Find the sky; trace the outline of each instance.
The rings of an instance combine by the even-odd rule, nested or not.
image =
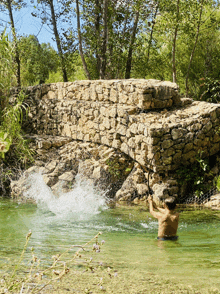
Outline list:
[[[16,31],[17,35],[28,35],[32,34],[36,36],[38,39],[40,43],[49,43],[55,48],[53,49],[57,49],[56,44],[52,39],[53,35],[50,29],[46,26],[42,26],[41,21],[40,19],[32,16],[31,13],[33,9],[29,2],[28,4],[27,2],[27,7],[23,8],[19,11],[13,10],[13,13]],[[5,12],[1,12],[0,10],[0,32],[4,30],[5,26],[9,29],[6,31],[10,32],[10,24],[8,23],[9,19],[8,14]]]

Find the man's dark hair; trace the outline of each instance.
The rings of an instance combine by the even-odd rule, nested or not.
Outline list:
[[[176,201],[175,197],[170,197],[166,199],[165,200],[164,202],[169,210],[174,210],[176,206]]]

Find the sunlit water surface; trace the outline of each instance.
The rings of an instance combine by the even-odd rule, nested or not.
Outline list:
[[[105,195],[86,182],[81,181],[79,176],[73,191],[65,194],[60,193],[60,197],[54,196],[49,188],[44,184],[41,175],[33,175],[30,181],[30,187],[26,196],[34,198],[38,204],[20,204],[7,200],[0,200],[0,247],[1,251],[0,262],[0,275],[5,271],[5,265],[13,264],[20,254],[24,245],[26,235],[30,229],[32,233],[28,249],[33,246],[37,255],[43,260],[50,258],[52,254],[63,251],[73,244],[83,244],[88,241],[99,232],[103,232],[101,239],[106,240],[102,253],[102,258],[111,265],[118,270],[136,269],[140,274],[150,272],[165,278],[181,282],[188,285],[200,283],[201,288],[215,287],[220,290],[220,213],[216,211],[203,210],[191,211],[181,211],[180,222],[178,232],[179,238],[177,242],[168,241],[162,242],[156,240],[158,224],[144,208],[118,207],[110,210],[105,202]]]

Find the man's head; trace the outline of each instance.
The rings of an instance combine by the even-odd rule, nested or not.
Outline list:
[[[175,197],[170,197],[166,199],[165,198],[164,202],[166,206],[169,210],[174,210],[176,206],[176,201]]]

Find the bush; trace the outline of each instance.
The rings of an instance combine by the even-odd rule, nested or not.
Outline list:
[[[200,86],[199,100],[200,100],[212,103],[219,103],[220,101],[220,80],[216,80],[211,78],[202,78],[201,81],[203,81],[203,82]]]

